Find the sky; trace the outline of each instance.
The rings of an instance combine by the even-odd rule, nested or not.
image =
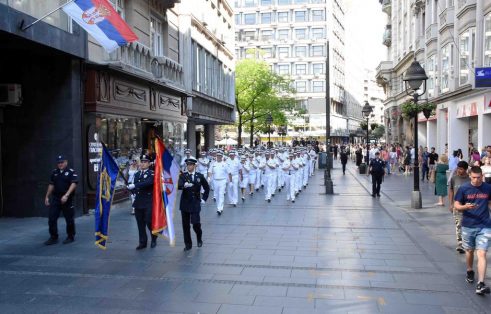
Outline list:
[[[362,103],[363,99],[363,81],[367,75],[365,69],[374,71],[380,62],[387,60],[387,48],[382,44],[382,40],[385,27],[387,23],[387,15],[382,12],[382,8],[378,0],[344,0],[346,9],[345,16],[345,88],[349,92]]]

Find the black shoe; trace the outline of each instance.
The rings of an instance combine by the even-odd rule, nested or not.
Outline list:
[[[56,238],[49,238],[48,240],[43,243],[46,245],[52,245],[58,243],[58,239]]]
[[[189,249],[190,251],[192,247],[186,247],[182,250],[185,252],[189,251]]]
[[[242,196],[242,201],[245,202],[245,198],[243,197]]]
[[[256,188],[256,192],[260,191],[259,190],[259,188]]]
[[[269,204],[271,201],[270,199],[267,200]]]
[[[458,246],[457,248],[456,246],[456,251],[460,254],[465,254],[465,251],[462,246]]]
[[[295,200],[292,200],[292,203],[295,203]]]
[[[68,244],[74,242],[74,237],[68,237],[61,243],[66,244]]]
[[[214,202],[216,202],[216,198],[213,198]]]
[[[233,204],[233,207],[237,207],[237,205],[235,204]]]
[[[145,244],[141,244],[137,246],[136,249],[137,250],[141,250],[147,247],[147,245]]]
[[[273,193],[272,196],[273,197],[276,195]]]
[[[152,240],[151,243],[150,247],[153,248],[155,248],[157,244],[156,245],[156,240]]]
[[[480,295],[489,294],[490,294],[490,288],[486,286],[484,282],[479,282],[476,287],[476,294]]]
[[[281,192],[281,188],[280,187],[279,192]]]
[[[473,283],[474,281],[474,275],[475,275],[473,270],[469,270],[471,271],[467,271],[466,276],[466,281],[469,283]]]
[[[377,197],[380,197],[382,195],[378,194],[377,193]]]
[[[376,196],[375,194],[371,194],[371,195],[374,199]]]
[[[222,212],[223,211],[217,210],[217,214],[220,216]]]
[[[203,243],[203,241],[198,241],[197,245],[198,247],[202,247]]]

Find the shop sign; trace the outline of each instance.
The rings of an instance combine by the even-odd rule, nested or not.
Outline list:
[[[471,102],[473,103],[469,103],[459,104],[457,110],[457,118],[461,118],[473,116],[477,116],[478,114],[478,109],[477,102]]]
[[[490,66],[485,68],[476,68],[475,71],[475,87],[478,88],[487,88],[491,87],[491,70]]]

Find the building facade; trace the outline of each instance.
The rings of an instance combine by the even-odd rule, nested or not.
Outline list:
[[[299,108],[306,109],[307,113],[302,122],[295,121],[295,130],[300,131],[305,131],[325,133],[326,123],[326,61],[327,53],[326,44],[329,40],[329,51],[330,65],[329,69],[331,105],[331,136],[340,140],[347,140],[349,136],[346,103],[345,99],[344,18],[344,6],[342,0],[235,0],[235,55],[237,59],[252,58],[262,58],[271,65],[271,69],[278,74],[287,76],[294,80],[294,85]]]
[[[427,120],[420,114],[418,121],[419,132],[418,139],[422,146],[435,147],[439,153],[445,152],[447,144],[449,152],[461,148],[467,158],[467,147],[471,143],[480,148],[491,143],[491,94],[489,89],[475,88],[476,67],[491,67],[491,0],[396,0],[381,0],[382,9],[388,16],[387,25],[383,37],[383,42],[388,48],[386,61],[382,61],[377,70],[377,82],[384,88],[386,95],[385,104],[389,141],[407,144],[413,143],[412,121],[403,120],[400,105],[408,100],[402,76],[414,58],[424,67],[428,77],[426,94],[422,98],[437,105],[436,113]]]

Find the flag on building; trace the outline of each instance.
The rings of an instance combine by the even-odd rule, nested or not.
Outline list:
[[[101,142],[102,148],[102,152],[97,183],[96,193],[95,222],[95,233],[96,239],[95,243],[99,248],[106,249],[106,242],[108,238],[109,215],[114,193],[116,182],[119,172],[119,168],[105,145]]]
[[[73,19],[78,24],[90,34],[109,53],[120,47],[139,39],[107,0],[74,0],[63,7],[63,11]]]
[[[160,138],[155,138],[155,151],[156,155],[155,162],[153,199],[152,222],[152,233],[164,236],[168,238],[171,246],[175,246],[175,233],[173,223],[174,210],[177,191],[176,186],[179,174],[179,167],[171,154],[165,147],[165,145]]]

